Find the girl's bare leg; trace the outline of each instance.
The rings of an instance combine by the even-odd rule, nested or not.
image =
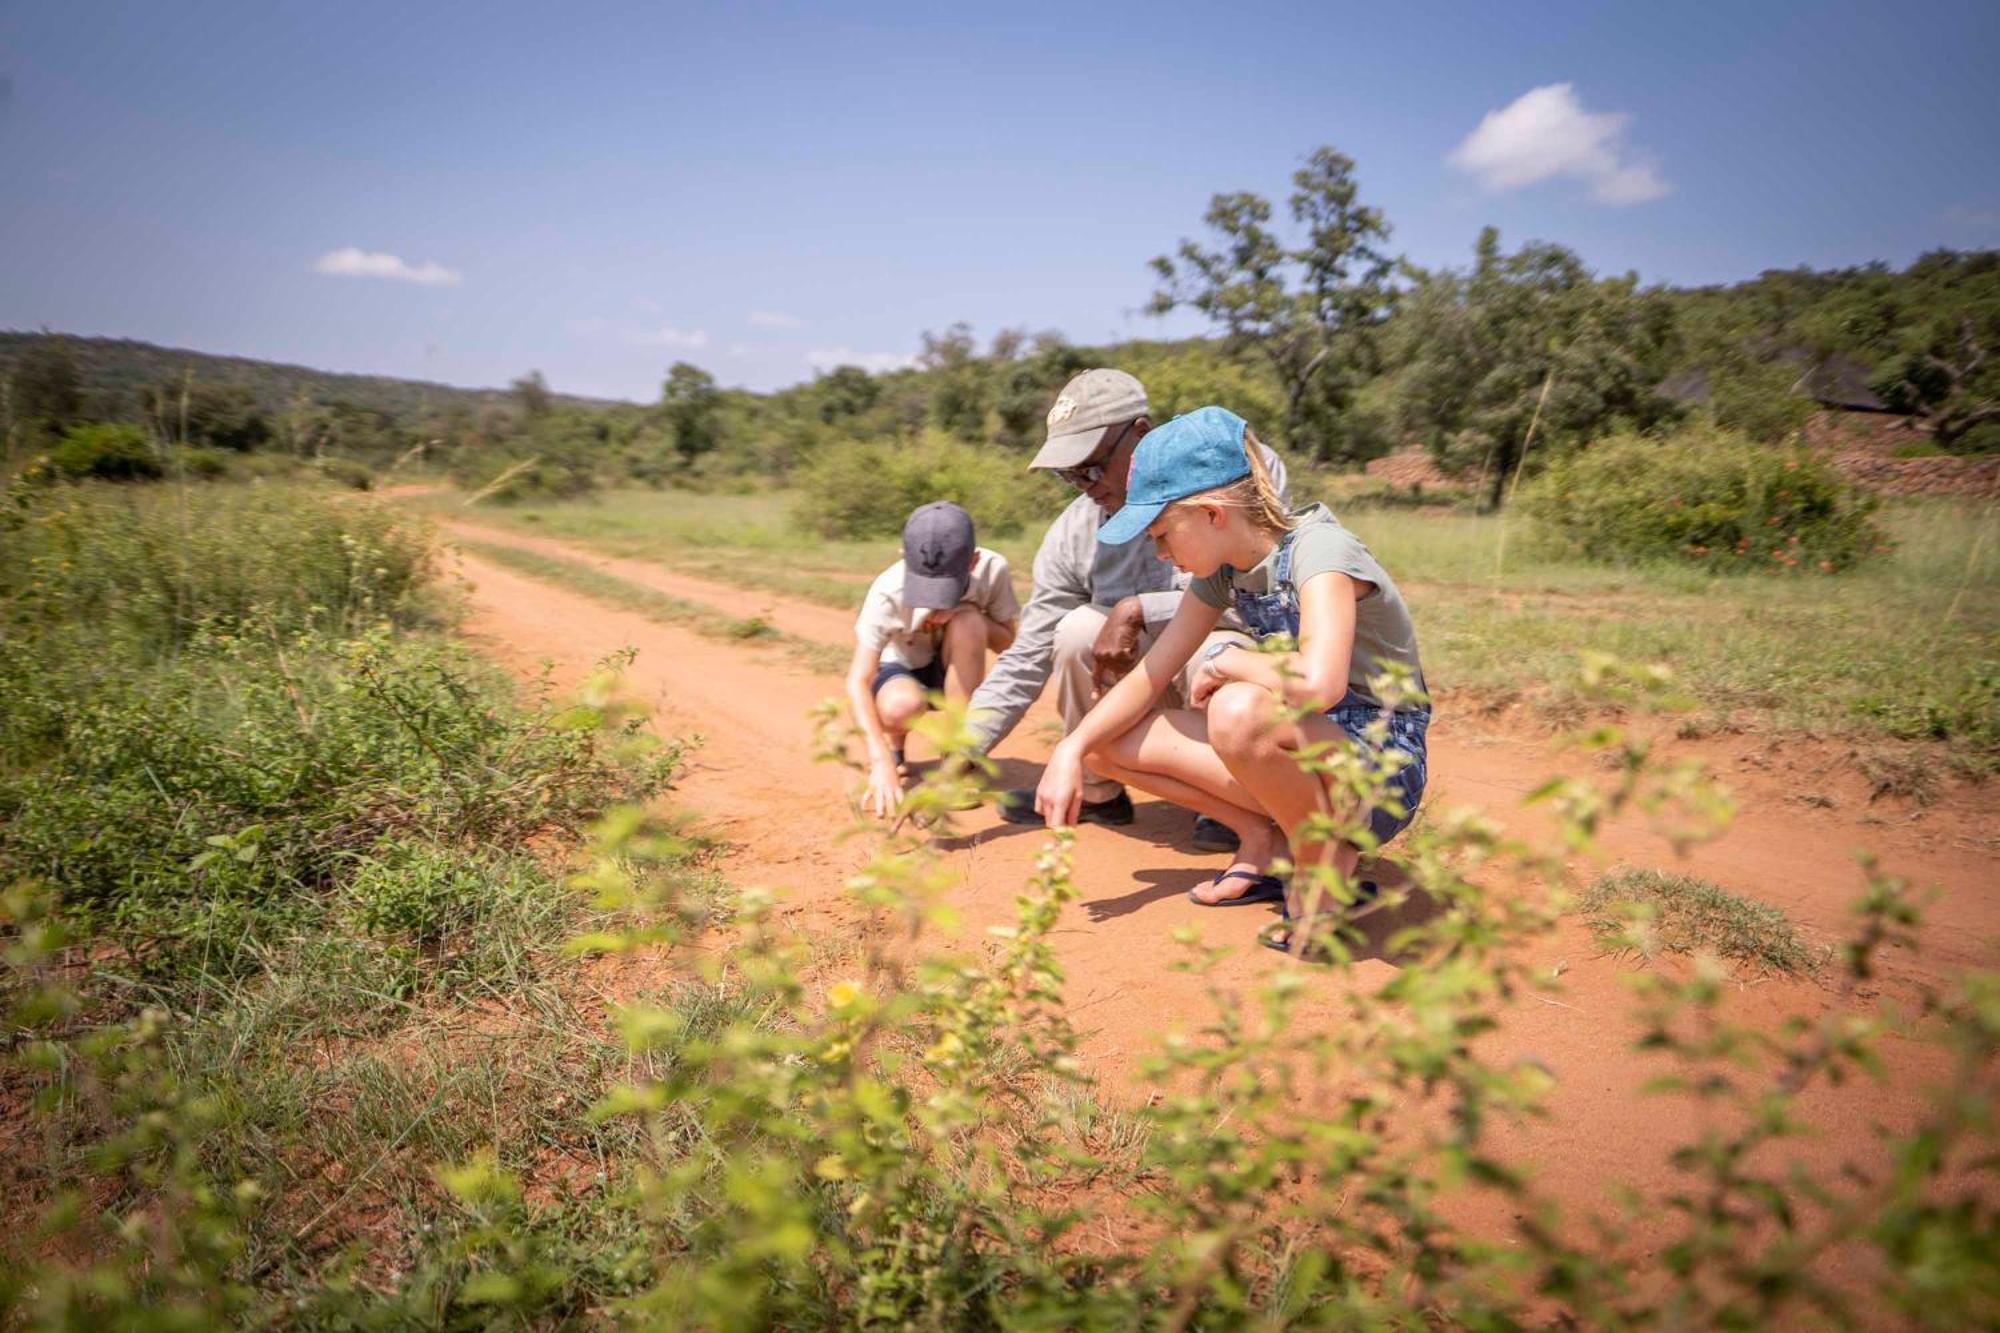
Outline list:
[[[1179,709],[1156,711],[1088,757],[1089,763],[1101,774],[1144,790],[1223,823],[1238,835],[1241,845],[1229,869],[1263,874],[1284,848],[1283,837],[1268,815],[1255,804],[1254,798],[1231,774],[1208,742],[1206,717],[1198,711]],[[1250,887],[1240,879],[1213,881],[1194,890],[1197,900],[1213,903],[1239,896]]]
[[[1299,767],[1296,752],[1302,745],[1340,739],[1346,733],[1324,716],[1310,715],[1296,722],[1280,720],[1276,697],[1262,686],[1232,681],[1217,689],[1208,702],[1207,723],[1215,754],[1241,788],[1285,830],[1291,831],[1293,865],[1330,867],[1349,878],[1359,862],[1359,849],[1349,842],[1312,837],[1301,829],[1312,814],[1330,811],[1326,789],[1319,778]],[[1298,901],[1289,904],[1297,912]]]

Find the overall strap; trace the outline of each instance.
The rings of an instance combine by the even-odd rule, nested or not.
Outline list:
[[[1279,544],[1274,573],[1274,582],[1280,587],[1287,586],[1292,583],[1291,571],[1292,567],[1293,540],[1299,530],[1295,527],[1286,531]]]

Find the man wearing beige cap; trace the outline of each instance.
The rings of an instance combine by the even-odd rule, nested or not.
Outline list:
[[[1178,607],[1187,579],[1155,555],[1152,543],[1142,538],[1114,548],[1095,540],[1103,520],[1123,504],[1133,449],[1151,426],[1146,390],[1135,377],[1114,369],[1093,369],[1078,375],[1064,387],[1047,416],[1048,438],[1029,466],[1053,472],[1081,492],[1064,510],[1044,536],[1033,563],[1033,590],[1014,643],[998,658],[970,700],[971,725],[986,751],[1008,735],[1054,674],[1065,732],[1073,730],[1094,703],[1098,691],[1129,669]],[[1132,803],[1120,784],[1087,770],[1080,821],[1122,826],[1133,819]],[[1005,793],[999,810],[1010,823],[1040,823],[1031,790]],[[1236,839],[1223,825],[1197,819],[1194,844],[1200,850],[1233,851]],[[1281,493],[1287,485],[1282,461],[1266,447],[1263,457]],[[1231,614],[1215,637],[1241,639]]]

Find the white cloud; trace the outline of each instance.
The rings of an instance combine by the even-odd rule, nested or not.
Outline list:
[[[742,357],[750,355],[754,350],[753,345],[738,341],[727,345],[726,350],[729,355],[736,357]]]
[[[1563,175],[1588,182],[1593,199],[1617,207],[1645,202],[1665,196],[1671,190],[1653,162],[1632,152],[1622,140],[1629,117],[1623,113],[1586,111],[1569,82],[1534,88],[1503,108],[1485,115],[1476,129],[1449,155],[1448,162],[1475,175],[1488,190],[1512,190]]]
[[[858,353],[845,346],[809,350],[804,357],[805,363],[816,372],[829,370],[839,365],[852,365],[877,373],[913,367],[916,363],[916,356],[885,352]]]
[[[385,278],[431,286],[456,286],[463,280],[460,273],[431,261],[416,266],[393,254],[364,251],[357,247],[344,247],[329,252],[316,261],[314,269],[321,274],[337,276]]]
[[[656,329],[634,333],[629,338],[634,345],[652,347],[664,347],[688,350],[697,350],[708,346],[709,334],[704,330],[682,330],[663,325]]]
[[[776,330],[794,330],[804,327],[804,321],[797,316],[782,312],[757,310],[749,313],[746,322],[753,328]]]

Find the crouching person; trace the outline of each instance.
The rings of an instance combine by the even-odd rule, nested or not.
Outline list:
[[[1051,826],[1074,825],[1085,799],[1086,765],[1218,820],[1239,834],[1235,864],[1189,895],[1203,907],[1286,900],[1288,916],[1298,912],[1300,893],[1270,872],[1286,851],[1295,867],[1329,867],[1351,877],[1361,852],[1357,844],[1325,838],[1312,816],[1324,812],[1364,819],[1376,846],[1398,835],[1415,815],[1426,783],[1429,704],[1415,699],[1391,707],[1375,697],[1373,681],[1398,669],[1424,689],[1414,625],[1396,584],[1363,544],[1322,506],[1286,510],[1242,418],[1207,406],[1148,433],[1135,451],[1124,506],[1099,530],[1099,542],[1121,543],[1145,533],[1162,556],[1193,577],[1189,594],[1144,657],[1054,750],[1037,791],[1037,808]],[[1343,745],[1388,773],[1383,799],[1365,809],[1347,809],[1323,777],[1300,766],[1301,750]],[[1225,608],[1233,608],[1258,640],[1285,634],[1297,645],[1290,653],[1259,653],[1226,642],[1202,647]],[[1187,691],[1188,708],[1164,707],[1169,685],[1199,651],[1202,658]],[[1288,949],[1290,938],[1264,941]]]
[[[896,811],[907,775],[903,746],[911,725],[931,704],[932,691],[964,703],[985,678],[989,653],[1003,652],[1013,641],[1021,613],[1004,556],[976,545],[972,519],[958,504],[940,500],[912,511],[903,532],[903,558],[879,575],[869,589],[856,622],[856,645],[846,681],[850,709],[867,747],[868,777],[862,804],[869,814],[885,818]]]

